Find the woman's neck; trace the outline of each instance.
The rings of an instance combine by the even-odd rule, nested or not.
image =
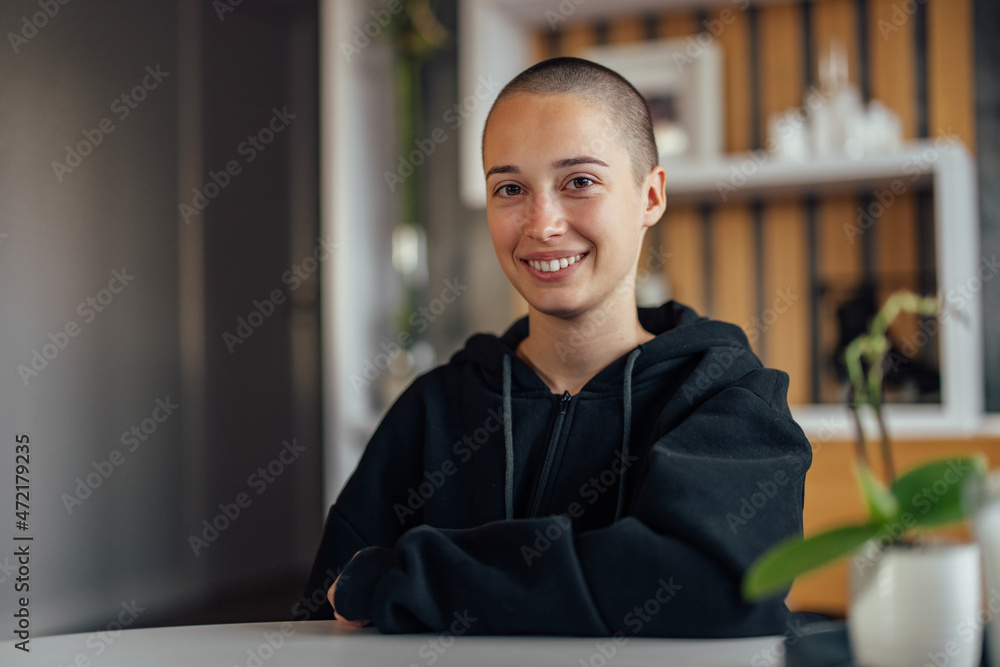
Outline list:
[[[639,322],[635,302],[629,303],[609,306],[589,312],[579,318],[569,320],[547,315],[529,307],[529,335],[517,347],[517,355],[528,364],[554,393],[577,394],[587,382],[610,363],[641,344],[656,337],[644,329]]]

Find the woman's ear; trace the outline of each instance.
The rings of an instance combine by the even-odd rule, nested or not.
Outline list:
[[[666,176],[665,169],[658,164],[647,174],[642,186],[642,190],[645,206],[643,217],[643,227],[649,227],[656,224],[662,217],[666,208],[666,199],[665,188]]]

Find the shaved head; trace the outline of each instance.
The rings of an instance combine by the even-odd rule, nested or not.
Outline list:
[[[559,57],[543,61],[521,72],[501,90],[488,115],[483,133],[484,142],[487,128],[495,110],[511,97],[521,94],[541,95],[570,94],[578,96],[605,113],[615,126],[615,140],[629,156],[636,183],[640,183],[659,160],[648,107],[640,93],[623,77],[609,68],[584,59],[569,57]]]

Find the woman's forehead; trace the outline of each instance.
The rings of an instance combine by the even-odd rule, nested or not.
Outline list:
[[[538,94],[532,93],[515,93],[499,102],[493,110],[487,129],[487,134],[494,128],[494,124],[535,122],[541,124],[564,124],[573,120],[611,125],[610,113],[600,105],[577,94],[567,93]]]
[[[504,100],[493,110],[484,137],[484,157],[486,162],[521,157],[525,159],[530,157],[560,159],[581,155],[595,155],[610,163],[621,150],[615,125],[609,114],[600,106],[574,94],[538,94],[518,93]],[[486,164],[487,170],[495,165]]]

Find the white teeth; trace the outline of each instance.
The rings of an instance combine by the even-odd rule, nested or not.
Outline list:
[[[565,268],[575,263],[584,257],[583,253],[575,256],[567,258],[561,258],[548,261],[529,260],[528,264],[537,270],[544,272],[554,272]]]

